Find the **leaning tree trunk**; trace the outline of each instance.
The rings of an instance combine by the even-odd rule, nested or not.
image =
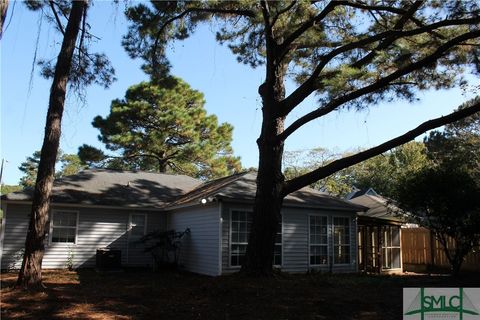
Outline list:
[[[44,138],[33,198],[30,218],[25,247],[24,257],[16,285],[28,288],[38,288],[42,286],[42,276],[41,269],[44,252],[44,242],[46,234],[46,225],[48,218],[51,191],[54,179],[55,165],[61,133],[61,120],[63,114],[67,83],[69,78],[75,46],[79,31],[84,9],[87,5],[87,0],[72,1],[72,7],[55,69],[54,77],[50,93]]]

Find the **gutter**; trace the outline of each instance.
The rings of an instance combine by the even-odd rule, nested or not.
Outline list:
[[[137,210],[148,211],[165,212],[164,208],[161,207],[157,208],[147,207],[125,206],[121,206],[99,205],[94,205],[78,203],[79,204],[51,202],[50,207],[64,207],[87,208],[109,209],[122,210]],[[2,203],[8,204],[31,205],[33,202],[26,200],[2,200]]]

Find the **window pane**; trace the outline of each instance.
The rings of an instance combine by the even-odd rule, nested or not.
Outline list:
[[[72,243],[76,242],[75,241],[75,236],[76,230],[72,228],[69,228],[67,233],[67,242]]]
[[[392,242],[390,228],[388,227],[386,227],[383,233],[384,234],[383,245],[385,247],[391,247]]]
[[[245,243],[249,240],[247,238],[247,234],[246,232],[243,232],[239,233],[239,241],[237,241],[241,243]]]
[[[350,263],[350,251],[349,253],[350,247],[348,246],[335,246],[334,249],[334,262],[337,264],[346,264]]]
[[[238,255],[239,253],[239,245],[232,245],[231,249],[231,253],[234,255]]]
[[[67,226],[74,227],[76,226],[77,214],[76,212],[69,212],[55,211],[53,214],[53,226]]]
[[[310,246],[310,264],[313,265],[318,265],[327,264],[328,260],[327,251],[327,246],[323,246],[315,245],[314,246]]]
[[[54,227],[52,233],[52,242],[69,243],[74,243],[75,241],[75,236],[76,230],[73,228],[66,228]]]
[[[399,268],[401,267],[400,260],[400,248],[393,248],[392,251],[392,262],[391,267],[394,268]]]
[[[400,246],[400,227],[392,227],[392,246]]]
[[[327,244],[327,235],[322,235],[324,236],[320,236],[320,244]]]
[[[243,233],[247,232],[247,223],[246,221],[244,222],[240,222],[240,232],[245,232]]]
[[[390,260],[391,248],[386,248],[382,250],[383,252],[383,256],[382,267],[386,269],[387,269],[391,268],[390,264]]]
[[[63,243],[75,243],[75,239],[77,222],[77,212],[61,211],[53,211],[52,228],[52,243],[56,242]]]
[[[235,210],[231,212],[231,231],[230,264],[233,266],[240,266],[243,262],[247,246],[251,225],[251,213],[244,211]]]
[[[232,211],[232,224],[234,221],[238,221],[239,219],[239,212],[237,211]]]

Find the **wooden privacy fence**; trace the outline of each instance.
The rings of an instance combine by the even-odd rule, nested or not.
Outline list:
[[[430,270],[450,270],[450,265],[446,256],[440,243],[428,229],[422,228],[402,228],[402,233],[401,240],[403,265],[404,271],[423,272]],[[462,271],[473,271],[480,272],[480,252],[479,248],[476,248],[475,252],[468,254],[461,268]],[[450,241],[449,245],[453,245],[453,240]]]

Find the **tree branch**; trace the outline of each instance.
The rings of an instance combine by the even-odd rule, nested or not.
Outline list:
[[[283,14],[290,10],[297,2],[298,1],[294,0],[292,1],[291,1],[290,5],[286,6],[286,7],[278,11],[275,16],[272,20],[271,25],[274,26],[279,17]]]
[[[386,48],[394,42],[397,38],[394,34],[379,43],[378,46],[371,51],[365,56],[361,59],[356,62],[352,65],[355,68],[359,68],[368,63],[372,61],[375,56],[376,56],[378,51]],[[424,2],[424,0],[414,2],[409,9],[405,13],[396,23],[393,28],[393,30],[402,30],[407,22],[415,13]]]
[[[49,4],[53,13],[58,27],[63,36],[65,35],[64,29],[57,12],[54,6],[54,1],[49,1]]]
[[[283,57],[289,49],[290,45],[303,34],[317,23],[321,21],[331,12],[338,6],[343,5],[365,10],[380,11],[385,11],[397,14],[404,14],[407,12],[405,10],[389,6],[373,5],[368,5],[363,3],[347,1],[333,0],[328,3],[328,4],[320,13],[303,24],[290,35],[286,39],[279,47],[279,56]]]
[[[155,41],[153,47],[152,55],[154,55],[157,50],[161,34],[164,32],[165,28],[175,21],[182,18],[190,13],[196,12],[211,13],[215,13],[229,15],[229,14],[243,16],[251,17],[251,18],[255,17],[255,12],[251,10],[243,10],[227,9],[205,8],[188,8],[179,14],[171,18],[166,20],[160,27],[158,31],[155,36]],[[155,69],[156,63],[154,57],[152,57],[152,64]]]
[[[403,76],[421,68],[434,62],[454,46],[459,44],[466,40],[472,39],[480,36],[480,30],[468,32],[449,41],[438,47],[436,51],[428,56],[394,72],[387,76],[380,79],[372,84],[349,93],[331,101],[323,107],[315,110],[294,121],[285,131],[278,135],[278,139],[283,141],[290,135],[303,125],[313,120],[323,116],[333,111],[338,107],[346,103],[362,96],[376,91],[383,88],[388,85],[393,81],[398,79]]]
[[[308,185],[326,177],[336,172],[381,154],[393,148],[412,140],[425,132],[436,128],[459,120],[474,114],[480,112],[480,100],[468,108],[461,109],[444,116],[427,121],[423,123],[414,129],[406,133],[370,149],[358,153],[332,162],[327,165],[318,168],[306,174],[285,182],[282,191],[282,196],[285,196]]]
[[[287,97],[279,103],[279,115],[284,116],[288,115],[294,108],[316,90],[315,82],[322,71],[329,62],[339,55],[346,52],[381,40],[387,38],[394,38],[394,40],[404,37],[408,37],[428,32],[443,27],[459,25],[480,23],[480,17],[474,17],[476,18],[443,20],[432,24],[415,29],[406,31],[394,30],[389,30],[348,44],[337,48],[333,50],[321,58],[319,63],[314,70],[308,79],[295,90]]]
[[[80,64],[81,59],[81,55],[83,51],[83,44],[86,32],[86,26],[87,12],[87,8],[85,5],[83,13],[83,18],[81,34],[80,38],[78,56],[79,62]]]
[[[320,13],[303,24],[297,29],[290,34],[279,47],[279,56],[283,57],[292,43],[310,28],[322,20],[337,6],[345,3],[348,1],[330,1],[328,4]]]

